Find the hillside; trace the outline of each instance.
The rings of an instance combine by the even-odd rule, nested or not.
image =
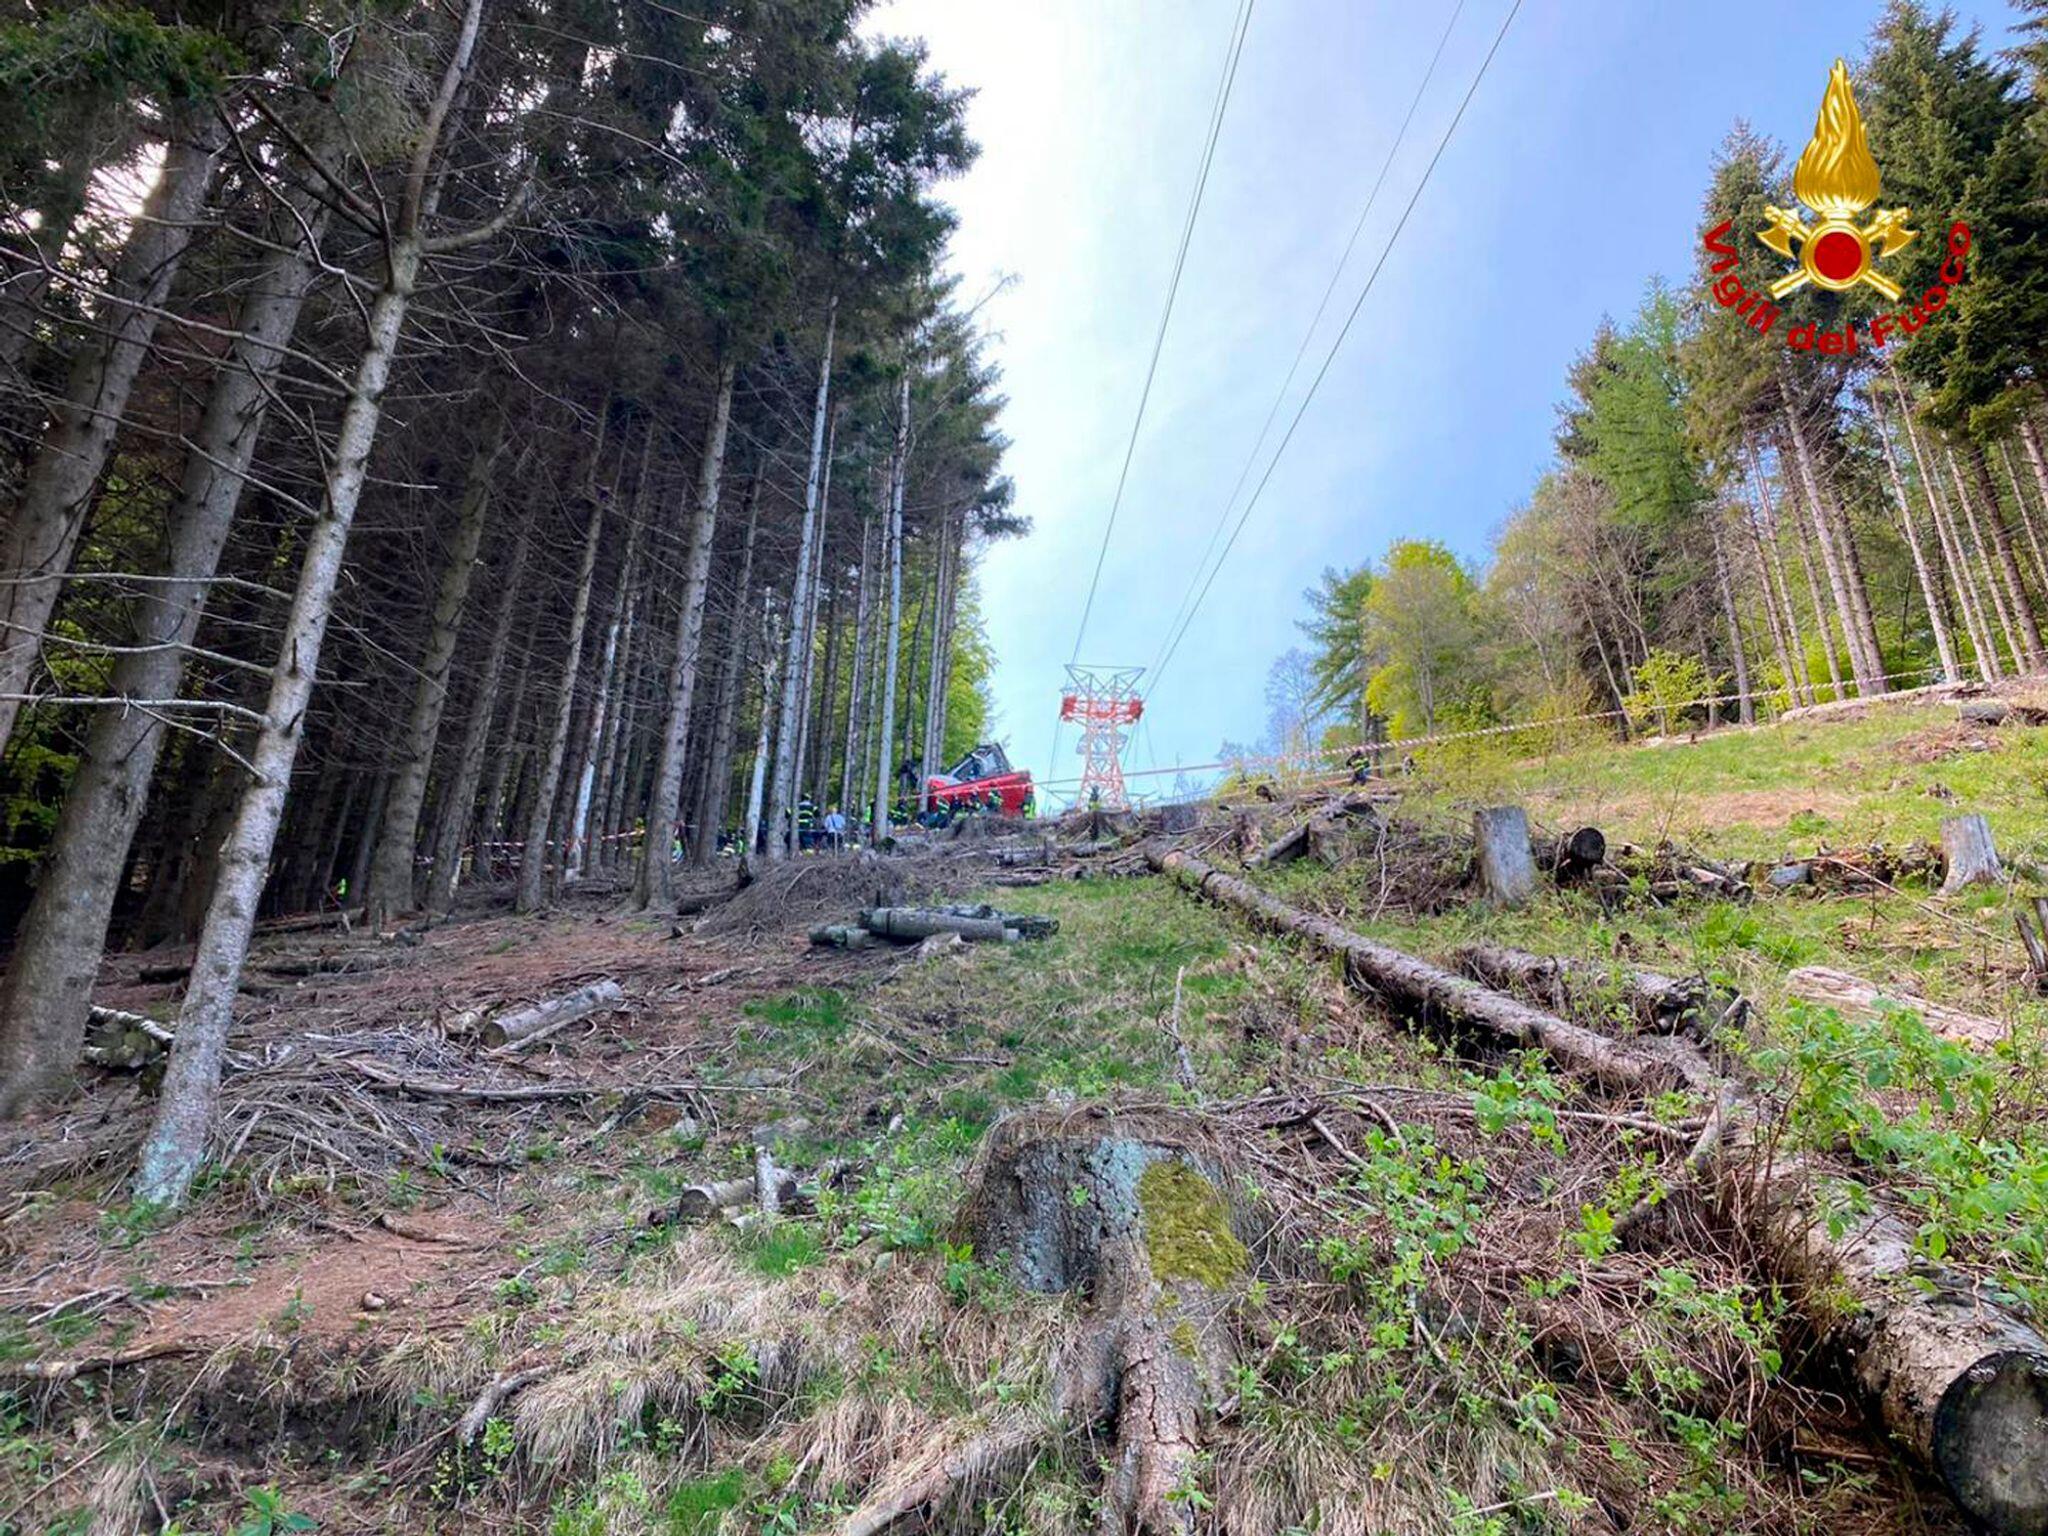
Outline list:
[[[1874,1210],[1902,1216],[1920,1274],[1882,1282],[1908,1310],[1931,1282],[2024,1323],[2048,1304],[2048,1153],[2039,1130],[2043,1003],[2011,923],[2028,879],[1944,897],[1907,850],[1959,810],[1982,809],[2012,870],[2042,846],[2041,730],[1959,726],[1955,702],[1922,699],[1684,742],[1582,748],[1552,762],[1435,761],[1366,787],[1375,809],[1270,791],[1097,842],[1080,826],[804,860],[735,896],[709,875],[679,936],[593,890],[548,916],[506,917],[485,892],[448,923],[385,933],[285,930],[260,941],[202,1192],[176,1225],[115,1206],[151,1069],[105,1068],[84,1097],[10,1135],[0,1156],[9,1250],[8,1425],[0,1529],[233,1530],[630,1532],[1084,1530],[1118,1507],[1147,1530],[1960,1532],[1945,1483],[1863,1390],[1842,1338],[1872,1298],[1848,1283],[1816,1313],[1761,1220],[1708,1164],[1790,1168],[1851,1246]],[[1168,856],[1196,857],[1362,935],[1438,960],[1475,939],[1588,962],[1569,1012],[1628,1059],[1691,1051],[1742,1086],[1756,1138],[1727,1129],[1703,1163],[1711,1107],[1694,1087],[1589,1083],[1555,1048],[1523,1050],[1378,1005],[1317,953],[1151,871]],[[1469,888],[1471,808],[1520,802],[1543,832],[1597,822],[1609,834],[1608,875],[1495,911]],[[852,916],[882,888],[1056,918],[1057,933],[1007,944],[814,947],[805,927]],[[1995,1045],[1955,1045],[1906,1012],[1844,1013],[1791,1000],[1789,975],[1823,964],[1990,1021]],[[483,1045],[473,1014],[609,978],[625,1000],[513,1054]],[[1648,1032],[1627,999],[1637,969],[1704,981],[1703,1047]],[[175,1008],[174,955],[111,960],[98,1002],[145,1015]],[[1796,854],[1809,877],[1783,889],[1671,891],[1658,868],[1708,862],[1740,879]],[[1323,856],[1245,869],[1238,861],[1320,810]],[[757,1147],[796,1183],[778,1214],[757,1208]],[[2039,1427],[2030,1471],[1975,1469],[2011,1499],[2039,1497]],[[723,1214],[684,1215],[686,1189],[738,1180]]]

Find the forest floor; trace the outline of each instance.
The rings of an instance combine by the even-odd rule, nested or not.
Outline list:
[[[1129,1132],[1210,1150],[1235,1237],[1180,1222],[1225,1261],[1205,1269],[1225,1359],[1162,1506],[1183,1529],[1241,1532],[1961,1532],[1964,1523],[1940,1485],[1885,1439],[1740,1230],[1687,1182],[1704,1107],[1675,1092],[1628,1100],[1584,1087],[1540,1057],[1398,1024],[1313,953],[1147,872],[1141,852],[1066,844],[1039,885],[1000,885],[991,842],[964,839],[916,858],[803,860],[694,922],[633,916],[598,891],[531,919],[480,902],[421,934],[279,933],[263,942],[240,1020],[215,1156],[192,1209],[168,1224],[120,1203],[152,1089],[149,1071],[95,1070],[85,1092],[0,1145],[0,1533],[548,1531],[552,1536],[948,1529],[1055,1533],[1093,1528],[1123,1453],[1115,1426],[1076,1420],[1068,1390],[1091,1298],[1032,1289],[1014,1254],[975,1244],[1003,1133]],[[1960,725],[1953,703],[1913,702],[1658,745],[1585,747],[1537,764],[1467,754],[1381,788],[1384,833],[1354,856],[1250,871],[1273,894],[1418,955],[1443,958],[1470,940],[1710,979],[1755,1004],[1731,1052],[1768,1085],[1786,1136],[1842,1159],[1842,1185],[1908,1210],[1922,1247],[2024,1317],[2048,1313],[2047,1023],[2010,917],[2048,853],[2048,732]],[[1468,886],[1471,807],[1511,801],[1552,831],[1595,822],[1654,864],[1662,837],[1705,859],[1813,860],[1814,878],[1784,891],[1658,893],[1644,873],[1602,892],[1548,886],[1516,912],[1480,908]],[[850,921],[879,883],[1056,918],[1053,937],[1012,944],[829,949],[806,942],[811,921]],[[1791,972],[1823,964],[1996,1022],[1997,1045],[1957,1049],[1895,1009],[1854,1017],[1797,1001]],[[1958,809],[1986,813],[2015,881],[1942,898],[1908,850]],[[627,1002],[512,1056],[481,1046],[474,1011],[551,996],[608,976]],[[1185,846],[1219,863],[1282,832],[1324,801],[1252,794],[1144,847]],[[686,1188],[753,1176],[761,1148],[806,1185],[791,1211],[683,1218]],[[162,953],[108,959],[99,1003],[169,1017],[178,996]],[[1623,1244],[1616,1219],[1642,1204],[1657,1215]]]

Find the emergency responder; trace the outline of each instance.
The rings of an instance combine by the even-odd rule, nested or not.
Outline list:
[[[797,838],[799,850],[809,850],[815,845],[816,817],[816,806],[810,795],[806,793],[800,797],[796,813]]]

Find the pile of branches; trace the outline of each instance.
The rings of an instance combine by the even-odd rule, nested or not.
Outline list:
[[[851,907],[894,904],[921,899],[935,892],[948,865],[938,856],[886,855],[863,849],[857,853],[808,855],[777,863],[748,862],[739,894],[715,906],[695,923],[695,932],[707,936],[753,938],[810,926]]]
[[[490,1020],[462,1015],[448,1027],[432,1022],[324,1031],[307,1031],[303,1017],[270,1010],[237,1029],[243,1044],[228,1053],[207,1158],[261,1201],[279,1191],[383,1178],[407,1166],[445,1171],[450,1165],[513,1166],[538,1121],[569,1107],[603,1106],[615,1122],[651,1103],[673,1103],[704,1124],[714,1119],[703,1089],[693,1081],[646,1081],[538,1071],[517,1061],[521,1049],[553,1034],[561,1017],[582,1018],[622,1000],[616,984],[605,982]],[[153,1056],[131,1051],[109,1061],[123,1069],[105,1075],[115,1086],[82,1095],[49,1114],[0,1126],[0,1190],[29,1190],[70,1179],[119,1179],[130,1166],[155,1112],[154,1082],[169,1032],[158,1027]],[[534,1017],[541,1021],[516,1038],[503,1033]]]

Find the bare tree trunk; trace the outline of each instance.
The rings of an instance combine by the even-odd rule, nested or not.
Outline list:
[[[1745,505],[1742,524],[1748,535],[1751,560],[1755,568],[1768,626],[1784,685],[1787,705],[1810,702],[1803,693],[1801,678],[1792,661],[1792,649],[1788,642],[1780,603],[1758,525],[1758,513]]]
[[[1901,522],[1933,633],[1944,680],[1951,682],[1960,681],[1960,668],[1941,599],[1941,592],[1927,561],[1888,426],[1877,392],[1873,389],[1868,392],[1876,429],[1894,493]]]
[[[448,691],[448,680],[490,505],[492,476],[502,436],[503,418],[496,412],[472,458],[454,535],[435,604],[409,716],[401,737],[398,764],[375,843],[375,853],[364,893],[367,926],[380,929],[393,915],[414,909],[417,883],[415,871],[420,818]]]
[[[2048,660],[2044,654],[2042,638],[2012,541],[1994,479],[1982,443],[1972,441],[1967,448],[1968,457],[1984,503],[1985,516],[1990,528],[1998,565],[2024,650],[2025,670],[2040,671]]]
[[[2037,527],[2038,520],[2013,460],[2008,442],[2000,442],[2000,453],[2014,497],[2020,525],[2026,538],[2032,558],[2037,590],[2048,597],[2048,554],[2044,554]]]
[[[213,1114],[234,1002],[314,681],[347,535],[365,481],[386,383],[423,251],[414,235],[392,245],[389,272],[372,305],[367,346],[355,372],[329,472],[326,504],[307,540],[301,572],[251,765],[255,771],[235,818],[199,940],[154,1123],[143,1149],[136,1185],[137,1198],[149,1204],[181,1204],[203,1156]]]
[[[1717,583],[1731,646],[1738,702],[1738,719],[1744,726],[1754,722],[1754,714],[1747,655],[1735,601],[1732,581],[1721,528],[1721,510],[1716,506],[1709,515]]]
[[[747,518],[742,543],[740,568],[727,625],[715,713],[709,765],[699,822],[700,834],[690,850],[690,863],[696,868],[709,866],[728,810],[738,713],[750,648],[752,617],[748,601],[752,586],[759,513],[761,479],[757,474],[750,482],[747,498]]]
[[[836,700],[840,684],[841,656],[839,608],[841,583],[836,578],[839,567],[835,566],[835,578],[824,601],[822,629],[823,643],[822,671],[816,701],[811,710],[812,722],[807,729],[808,755],[805,781],[820,802],[829,801],[833,776],[833,729],[837,716]],[[839,802],[831,801],[832,808],[837,808]]]
[[[1767,587],[1775,591],[1783,619],[1787,643],[1797,669],[1788,674],[1788,683],[1795,691],[1801,703],[1811,706],[1818,698],[1807,655],[1805,638],[1799,626],[1793,593],[1785,567],[1781,545],[1781,520],[1777,517],[1754,442],[1746,436],[1744,447],[1758,499],[1762,528],[1752,530]]]
[[[194,236],[227,130],[212,103],[203,99],[172,109],[164,170],[138,213],[97,321],[100,339],[80,347],[17,504],[0,537],[0,750],[6,747],[34,678],[42,641],[87,514],[95,486],[108,460],[130,392],[147,357],[164,302]]]
[[[51,850],[0,992],[0,1116],[13,1114],[31,1099],[61,1086],[77,1061],[93,981],[120,885],[122,867],[145,807],[164,735],[162,717],[152,710],[109,708],[97,713],[63,805]],[[282,217],[272,223],[277,249],[256,279],[239,321],[239,335],[219,366],[172,511],[166,581],[145,584],[134,605],[134,648],[117,658],[107,691],[132,700],[173,698],[233,521],[282,357],[319,266],[316,246],[326,218],[316,205],[300,210],[304,223]]]
[[[205,1154],[235,999],[314,682],[348,533],[367,475],[388,377],[427,247],[422,228],[438,200],[439,180],[429,178],[444,124],[469,68],[481,20],[483,0],[469,0],[450,62],[418,143],[386,253],[387,273],[368,310],[366,343],[349,388],[334,451],[326,467],[326,505],[306,539],[300,574],[251,762],[253,772],[222,853],[220,872],[197,946],[154,1122],[142,1149],[135,1187],[138,1200],[151,1205],[180,1205]]]
[[[810,783],[806,768],[812,741],[812,700],[817,668],[818,621],[824,586],[823,576],[829,539],[829,498],[836,423],[828,423],[822,482],[820,491],[815,556],[811,568],[802,648],[803,677],[798,700],[796,749],[792,762],[792,804],[808,791]]]
[[[742,856],[750,858],[760,844],[770,746],[770,734],[773,724],[776,673],[779,661],[778,648],[779,635],[772,589],[763,588],[761,699],[756,741],[750,774],[750,782],[744,820]]]
[[[599,750],[591,809],[590,862],[599,872],[608,873],[616,866],[621,832],[619,783],[624,757],[623,747],[633,731],[630,716],[643,626],[639,620],[644,577],[637,568],[634,580],[626,592],[618,663],[612,685],[609,719]]]
[[[587,736],[575,778],[576,790],[568,827],[564,879],[572,884],[582,876],[591,834],[591,819],[600,760],[610,728],[612,695],[621,639],[629,620],[630,596],[636,578],[640,525],[636,522],[629,532],[593,692],[594,701]]]
[[[884,536],[889,600],[882,621],[885,627],[883,676],[881,680],[879,734],[874,803],[874,835],[877,840],[890,835],[890,791],[893,775],[894,718],[901,629],[903,514],[910,442],[910,358],[905,355],[900,386],[895,441],[891,460],[888,520]]]
[[[684,753],[699,665],[705,600],[717,519],[718,501],[737,365],[728,359],[722,363],[700,463],[673,654],[666,693],[667,709],[659,740],[659,755],[645,814],[646,827],[634,901],[641,908],[673,905],[673,880],[670,847],[679,807]]]
[[[871,513],[863,518],[861,551],[853,638],[840,800],[856,821],[862,800],[866,739],[864,708],[870,668],[871,588],[875,566],[873,517]]]
[[[827,318],[812,421],[810,455],[800,536],[790,601],[790,625],[775,729],[775,754],[767,805],[768,840],[765,851],[771,863],[787,858],[794,840],[792,805],[796,767],[799,697],[808,675],[803,650],[809,635],[810,581],[826,452],[830,389],[838,302],[836,295],[828,301]]]
[[[452,784],[443,796],[428,887],[427,905],[434,912],[451,910],[459,883],[463,842],[472,824],[504,662],[509,652],[512,626],[522,601],[522,584],[530,541],[530,518],[522,518],[503,576],[503,589],[457,759]],[[475,866],[484,867],[483,848],[478,847]],[[492,833],[486,828],[479,830],[479,843]],[[516,719],[508,718],[507,733],[516,727]],[[523,694],[523,674],[518,691]]]
[[[1987,593],[2008,653],[2017,669],[2024,670],[2027,662],[1995,570],[1993,553],[1985,538],[1952,445],[1944,441],[1942,451],[1948,467],[1959,517],[1959,528],[1967,531],[1969,545],[1974,548],[1976,570],[1972,575],[1981,579],[1983,591]]]
[[[1791,455],[1804,495],[1794,498],[1804,504],[1848,650],[1852,676],[1860,695],[1883,690],[1866,649],[1846,573],[1834,542],[1825,505],[1797,411],[1788,402],[1782,413],[1788,430]]]
[[[592,507],[581,555],[553,721],[527,818],[514,911],[522,914],[538,910],[545,902],[550,838],[574,714],[597,557],[609,503],[598,499]],[[557,856],[555,867],[559,875],[566,862],[566,846]]]

